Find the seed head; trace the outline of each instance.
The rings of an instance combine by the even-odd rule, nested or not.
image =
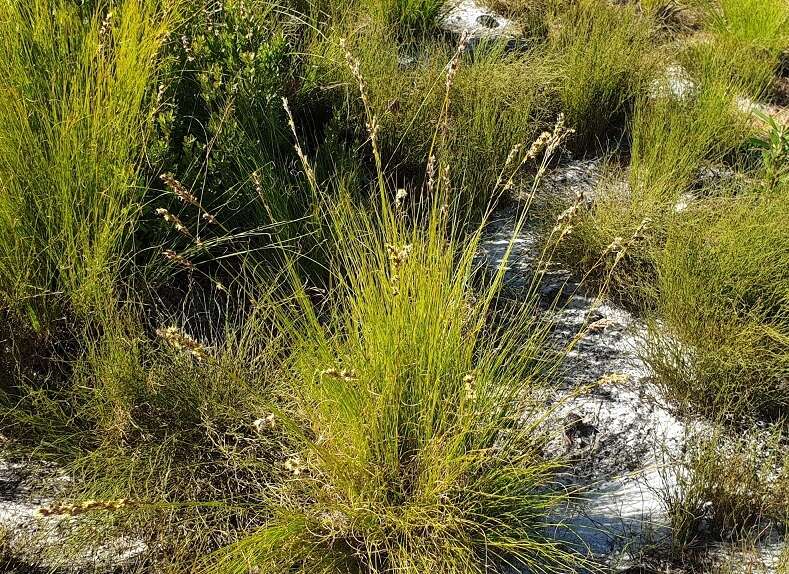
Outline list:
[[[176,179],[172,173],[165,173],[160,176],[160,178],[172,192],[184,202],[189,203],[200,208],[200,205],[196,197],[191,193],[187,189],[181,182]]]
[[[93,511],[116,511],[140,506],[141,502],[123,498],[112,500],[95,500],[91,499],[76,503],[66,504],[59,504],[39,509],[40,516],[52,516],[57,515],[74,516]]]
[[[625,242],[621,236],[616,236],[612,241],[606,248],[604,252],[607,253],[619,253],[623,251],[625,247]]]
[[[176,253],[175,251],[170,249],[163,250],[163,256],[167,259],[171,261],[188,269],[194,269],[194,265],[185,257]]]
[[[399,247],[387,243],[386,247],[389,259],[394,269],[400,269],[410,255],[412,248],[410,244]]]
[[[595,321],[588,325],[587,330],[591,333],[600,332],[605,331],[605,329],[613,324],[613,321],[604,317],[596,321]]]
[[[428,159],[426,170],[427,179],[426,188],[428,195],[432,192],[434,187],[435,165],[436,160],[435,155],[431,154]]]
[[[324,376],[341,380],[348,382],[358,380],[358,377],[355,371],[347,369],[342,369],[330,368],[321,372],[321,375]]]
[[[165,222],[169,223],[171,225],[180,233],[192,239],[192,235],[183,223],[178,217],[174,215],[164,208],[157,208],[156,213],[163,218]]]
[[[397,190],[395,201],[395,205],[397,209],[400,209],[404,200],[407,198],[408,194],[406,190],[402,188]]]
[[[609,373],[604,375],[597,381],[599,385],[610,384],[623,384],[629,380],[629,376],[624,373]]]
[[[156,334],[176,349],[186,351],[198,360],[203,360],[209,357],[208,348],[198,342],[193,338],[174,326],[156,329]]]
[[[476,378],[474,374],[469,373],[463,377],[464,388],[465,394],[465,398],[470,401],[476,399],[477,395],[476,388]]]
[[[317,178],[314,171],[300,145],[293,116],[286,97],[282,97],[283,108],[288,119],[288,124],[294,137],[294,148],[299,158],[306,176],[311,187],[316,193],[318,190],[318,185]],[[259,180],[255,180],[257,185],[258,181]],[[262,190],[258,190],[259,194]]]

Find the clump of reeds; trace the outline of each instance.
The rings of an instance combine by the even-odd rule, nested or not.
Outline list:
[[[153,1],[125,1],[113,3],[112,9],[84,9],[72,2],[34,0],[22,3],[5,3],[0,6],[0,75],[3,79],[0,100],[0,181],[0,300],[18,310],[36,327],[45,328],[50,318],[61,316],[59,308],[87,314],[107,306],[107,294],[113,292],[143,197],[136,175],[153,108],[146,95],[160,68],[159,52],[176,18],[172,4]]]
[[[558,462],[543,458],[539,421],[522,419],[530,388],[539,378],[543,330],[527,310],[513,314],[509,326],[493,334],[485,328],[501,285],[501,271],[477,291],[478,270],[474,260],[483,227],[467,236],[459,233],[446,208],[454,202],[447,157],[439,153],[428,156],[437,176],[415,219],[402,217],[404,193],[391,193],[381,172],[374,185],[383,186],[380,209],[369,211],[342,200],[328,210],[328,226],[336,249],[331,269],[332,303],[319,316],[301,278],[294,274],[291,284],[296,294],[272,310],[277,328],[293,343],[284,370],[293,373],[293,414],[276,414],[296,446],[280,463],[288,476],[270,485],[272,504],[267,524],[207,558],[205,571],[266,573],[297,566],[308,570],[334,566],[371,574],[389,572],[483,572],[507,563],[556,573],[582,560],[545,535],[551,510],[568,496],[555,482]],[[523,145],[529,158],[554,151],[565,135],[561,123],[533,146]],[[376,122],[369,117],[370,143],[375,146]],[[357,62],[348,56],[353,75],[363,78]],[[447,70],[450,81],[459,63],[459,54]],[[436,141],[440,143],[441,121],[436,126]],[[520,155],[511,167],[524,165]],[[508,169],[503,181],[513,178]]]

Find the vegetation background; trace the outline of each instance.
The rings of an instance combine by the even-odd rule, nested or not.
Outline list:
[[[535,572],[578,572],[598,567],[546,533],[555,509],[578,494],[560,486],[564,461],[545,456],[547,406],[541,396],[555,385],[560,357],[549,343],[550,325],[538,310],[536,272],[528,297],[512,302],[501,291],[510,248],[498,269],[483,269],[475,255],[495,208],[516,212],[516,230],[545,227],[543,253],[573,267],[589,290],[620,302],[650,324],[643,351],[660,388],[686,416],[702,417],[719,430],[684,462],[680,492],[669,500],[678,564],[695,552],[699,537],[751,541],[761,518],[789,522],[789,459],[784,446],[789,400],[789,5],[783,0],[560,0],[494,0],[488,6],[514,20],[518,41],[457,38],[440,27],[449,4],[439,0],[0,0],[0,422],[7,460],[51,461],[72,478],[45,514],[81,517],[39,562],[71,568],[86,551],[113,540],[142,540],[148,550],[127,567],[143,572],[467,573],[519,568]],[[592,198],[542,197],[541,177],[571,156],[606,158]],[[776,429],[769,457],[778,479],[761,480],[764,460],[731,439],[756,424]],[[699,518],[709,503],[714,508],[708,525]]]

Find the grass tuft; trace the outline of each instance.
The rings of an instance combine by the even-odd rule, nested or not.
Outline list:
[[[127,246],[132,224],[139,211],[141,192],[136,171],[152,110],[147,97],[156,77],[158,52],[173,20],[173,11],[164,3],[152,0],[144,2],[127,1],[86,14],[73,2],[4,2],[0,7],[0,158],[0,299],[26,316],[35,327],[46,326],[60,303],[84,313],[105,301]]]

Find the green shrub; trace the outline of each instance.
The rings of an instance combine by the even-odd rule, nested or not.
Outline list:
[[[172,172],[179,181],[196,192],[197,198],[229,228],[251,228],[261,224],[290,219],[293,213],[301,214],[305,204],[288,177],[288,164],[293,159],[281,99],[287,96],[295,105],[306,99],[311,81],[303,72],[297,52],[298,25],[285,16],[286,6],[269,2],[201,0],[190,6],[183,26],[170,38],[166,53],[166,74],[158,93],[159,105],[155,119],[156,135],[149,147],[150,162],[157,173]]]
[[[755,116],[764,123],[766,133],[754,136],[749,140],[753,150],[759,152],[761,156],[761,169],[763,173],[762,177],[768,190],[772,190],[781,185],[789,183],[789,128],[780,124],[772,117],[760,112],[754,112]]]

